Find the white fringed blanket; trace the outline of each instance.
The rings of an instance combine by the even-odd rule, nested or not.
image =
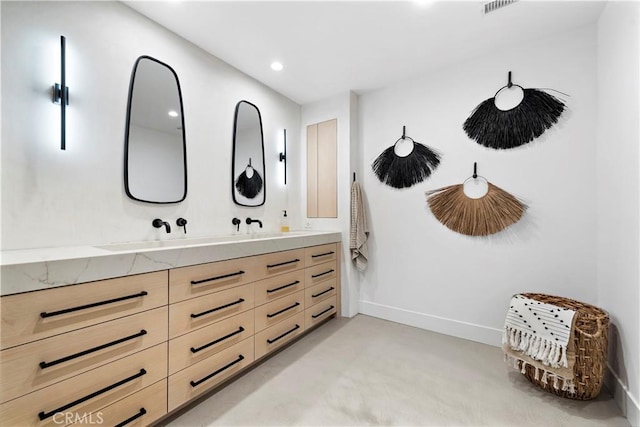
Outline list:
[[[503,349],[507,360],[517,369],[524,373],[527,365],[535,367],[535,379],[547,384],[548,380],[553,379],[553,388],[573,393],[575,386],[573,382],[573,368],[575,357],[572,341],[575,311],[544,303],[516,294],[511,300],[505,323],[503,335]]]

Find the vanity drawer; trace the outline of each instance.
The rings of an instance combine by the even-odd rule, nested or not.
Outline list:
[[[305,248],[305,266],[308,267],[320,264],[326,262],[335,260],[337,257],[337,243],[328,244],[310,247]]]
[[[0,297],[0,307],[2,322],[0,345],[3,349],[52,336],[161,306],[167,304],[167,271],[156,272],[100,281]]]
[[[168,386],[168,409],[171,411],[232,376],[253,362],[254,358],[254,339],[250,337],[216,354],[169,377]]]
[[[304,290],[300,291],[255,308],[255,330],[258,332],[266,328],[276,324],[293,315],[304,311]]]
[[[254,297],[253,284],[237,287],[170,305],[169,318],[169,337],[173,338],[191,331],[219,321],[254,308]]]
[[[45,387],[120,358],[166,341],[167,337],[168,307],[161,307],[156,309],[96,325],[5,350],[0,353],[0,401],[4,402]]]
[[[164,343],[84,373],[0,405],[0,424],[10,426],[58,426],[61,419],[70,413],[74,416],[97,411],[131,394],[163,379],[167,374],[167,344]],[[97,394],[88,400],[82,399]]]
[[[305,308],[310,308],[310,307],[336,295],[336,291],[337,287],[336,282],[336,278],[330,280],[322,282],[311,287],[305,288]]]
[[[255,294],[255,305],[258,306],[273,301],[282,297],[304,289],[305,273],[303,269],[299,270],[262,280],[254,284]]]
[[[296,315],[289,318],[255,335],[255,356],[256,360],[279,347],[288,342],[304,331],[304,312],[301,312]]]
[[[310,287],[322,282],[332,279],[335,279],[337,276],[337,261],[333,261],[313,266],[305,269],[305,286]]]
[[[254,311],[250,310],[243,313],[202,328],[174,339],[169,342],[169,373],[170,375],[193,364],[209,357],[218,352],[254,335]]]
[[[109,426],[124,426],[131,427],[140,426],[138,427],[147,426],[167,413],[167,402],[165,397],[167,394],[167,380],[164,379],[98,411],[86,416],[72,426],[94,426],[98,425]]]
[[[246,284],[262,278],[258,257],[246,257],[235,259],[172,269],[169,274],[169,301],[172,303],[216,292]]]
[[[337,301],[335,296],[332,297],[312,307],[305,310],[305,328],[310,328],[336,313]]]
[[[278,275],[289,272],[302,269],[304,268],[304,248],[300,249],[278,252],[256,256],[258,263],[260,279]]]

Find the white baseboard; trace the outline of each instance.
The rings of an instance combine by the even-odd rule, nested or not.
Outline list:
[[[361,300],[359,304],[359,312],[363,314],[391,321],[469,340],[495,346],[501,346],[502,336],[502,330],[472,323],[417,312]]]
[[[607,365],[607,371],[605,375],[605,386],[613,397],[614,400],[625,416],[633,427],[640,427],[640,405],[631,395],[628,389],[617,376],[613,371],[609,365]]]

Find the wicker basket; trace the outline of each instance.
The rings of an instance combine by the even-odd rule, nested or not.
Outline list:
[[[526,366],[525,377],[534,384],[550,392],[563,397],[580,400],[589,400],[598,396],[602,386],[606,364],[609,316],[606,312],[594,306],[566,298],[536,293],[524,293],[523,296],[545,303],[551,304],[576,311],[574,338],[574,345],[576,356],[574,371],[575,393],[555,389],[551,384],[545,384],[535,378],[535,368],[531,365]]]

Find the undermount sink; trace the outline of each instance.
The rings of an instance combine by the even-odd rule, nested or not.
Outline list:
[[[144,250],[149,249],[199,246],[247,241],[251,241],[278,238],[299,236],[303,234],[313,234],[308,232],[275,232],[273,233],[266,233],[244,234],[207,237],[201,238],[168,240],[136,242],[118,243],[105,245],[95,246],[95,248],[116,252],[125,251]]]

